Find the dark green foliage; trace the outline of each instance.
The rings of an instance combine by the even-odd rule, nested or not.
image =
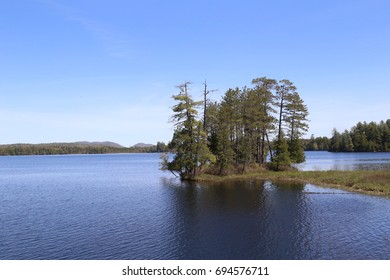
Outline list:
[[[260,77],[262,78],[253,79],[252,84],[256,87],[252,90],[254,94],[255,108],[255,124],[257,135],[256,141],[257,147],[257,162],[261,164],[265,163],[267,151],[267,147],[269,148],[268,140],[268,135],[271,131],[275,129],[275,125],[276,119],[273,115],[276,111],[274,107],[275,101],[276,96],[272,92],[277,87],[277,81],[274,79],[269,79],[265,77]]]
[[[106,145],[102,145],[83,143],[51,143],[47,144],[20,144],[0,145],[0,155],[4,156],[25,155],[52,155],[75,154],[95,154],[118,153],[128,153],[132,151],[128,148],[122,147],[118,147]]]
[[[386,122],[382,121],[378,124],[374,122],[367,123],[365,122],[358,122],[356,126],[352,127],[350,131],[346,130],[342,133],[340,133],[335,129],[333,130],[332,137],[330,140],[331,144],[328,151],[337,152],[385,152],[390,151],[390,122],[388,119]]]
[[[285,112],[284,116],[284,120],[287,126],[287,137],[292,141],[295,139],[299,139],[302,135],[308,131],[308,121],[307,119],[308,115],[308,111],[307,107],[302,100],[297,92],[293,92],[289,98],[290,102],[286,104]]]
[[[157,153],[167,152],[168,150],[168,146],[163,142],[157,142],[156,149],[155,147]]]
[[[378,126],[378,128],[380,132],[381,150],[384,151],[390,151],[390,121],[389,119],[386,123],[383,121],[380,122]]]
[[[180,93],[173,96],[174,100],[178,102],[173,108],[174,115],[171,117],[175,127],[175,131],[172,139],[168,146],[176,153],[172,161],[169,161],[168,157],[164,156],[162,159],[161,170],[169,171],[183,179],[190,180],[194,178],[200,171],[204,165],[214,162],[214,157],[209,150],[207,144],[207,136],[204,130],[203,123],[197,119],[198,117],[198,111],[195,109],[202,103],[193,101],[188,91],[189,82],[179,85]]]
[[[307,119],[308,113],[307,107],[303,102],[296,90],[297,90],[293,83],[288,80],[281,80],[276,88],[277,105],[279,114],[277,139],[275,147],[275,154],[272,160],[272,168],[279,171],[280,166],[287,166],[291,163],[300,163],[305,161],[305,157],[302,143],[301,143],[300,138],[308,129]],[[288,142],[286,142],[283,129],[283,124],[287,129]]]
[[[168,147],[163,142],[159,142],[155,145],[144,147],[122,147],[118,145],[113,145],[102,143],[76,142],[74,143],[58,143],[36,144],[18,144],[0,145],[0,155],[3,156],[26,155],[53,155],[76,154],[96,154],[119,153],[159,153],[168,151]]]
[[[174,114],[175,132],[169,148],[175,150],[175,157],[173,161],[169,161],[167,156],[163,157],[162,169],[178,174],[182,179],[192,179],[200,172],[203,166],[216,160],[215,165],[209,168],[208,172],[221,175],[230,173],[233,169],[237,172],[244,172],[250,169],[269,166],[265,164],[268,159],[272,162],[271,167],[276,170],[286,169],[293,163],[299,163],[305,160],[301,136],[308,130],[307,119],[308,112],[294,85],[288,80],[277,81],[263,77],[252,80],[252,88],[245,87],[226,90],[221,102],[211,102],[205,99],[207,103],[203,124],[198,120],[196,108],[201,103],[192,101],[187,92],[187,84],[180,85],[181,93],[172,97],[179,103],[173,107]],[[277,140],[272,139],[274,144],[270,141],[271,137]]]
[[[337,152],[341,151],[341,136],[339,132],[335,129],[333,129],[332,133],[332,137],[330,141],[330,151]]]
[[[290,152],[289,152],[288,148],[289,148],[286,140],[283,134],[283,132],[281,136],[276,142],[276,147],[275,149],[273,158],[270,165],[272,169],[278,171],[283,170],[290,166],[291,162]]]
[[[298,138],[296,138],[288,142],[288,150],[290,153],[291,162],[294,163],[302,163],[306,160],[304,151],[302,143],[300,139]]]
[[[330,146],[330,142],[329,138],[325,137],[317,137],[315,138],[312,134],[310,139],[301,139],[302,144],[305,151],[328,151]]]
[[[350,134],[346,129],[341,135],[341,145],[340,149],[347,152],[352,152],[354,149],[353,143]]]

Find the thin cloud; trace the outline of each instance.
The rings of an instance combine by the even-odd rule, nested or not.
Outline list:
[[[98,21],[89,18],[85,16],[79,11],[68,5],[65,5],[56,1],[48,0],[35,0],[49,7],[53,10],[60,14],[65,20],[77,23],[80,27],[93,36],[102,46],[109,56],[118,58],[127,59],[132,58],[131,54],[129,50],[130,49],[128,40],[126,39],[126,35],[118,31],[114,26]]]

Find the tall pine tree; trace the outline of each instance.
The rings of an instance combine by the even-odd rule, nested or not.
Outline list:
[[[188,91],[189,81],[183,84],[178,86],[180,93],[173,96],[173,99],[178,102],[173,108],[174,115],[172,116],[172,120],[175,129],[173,137],[168,147],[176,152],[173,161],[169,162],[168,156],[164,156],[161,168],[164,170],[170,171],[181,178],[187,180],[194,179],[204,165],[211,162],[214,162],[214,157],[209,150],[207,144],[207,136],[203,129],[203,123],[197,119],[198,117],[198,111],[195,109],[200,106],[202,102],[193,101]]]
[[[301,141],[302,135],[308,131],[308,111],[307,107],[302,100],[297,92],[295,90],[291,95],[285,109],[284,120],[286,124],[287,130],[288,143],[291,160],[294,163],[301,163],[305,161],[305,155]]]

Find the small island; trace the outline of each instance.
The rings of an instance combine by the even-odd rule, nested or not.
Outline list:
[[[173,159],[167,154],[162,155],[161,169],[170,172],[182,180],[191,181],[213,181],[250,179],[296,181],[336,187],[358,192],[380,195],[390,195],[390,175],[387,171],[375,170],[343,171],[339,170],[323,171],[300,171],[293,166],[305,161],[305,149],[319,150],[316,141],[322,141],[321,146],[332,152],[354,151],[354,143],[358,141],[361,145],[355,144],[357,151],[387,151],[389,146],[386,135],[390,135],[390,121],[382,122],[378,125],[374,123],[366,124],[359,123],[350,131],[340,133],[334,129],[332,139],[322,138],[301,139],[308,129],[308,109],[299,95],[294,84],[288,80],[277,81],[266,77],[252,79],[252,87],[228,89],[223,96],[221,102],[212,102],[206,99],[209,92],[205,82],[204,101],[194,101],[189,92],[190,81],[177,86],[180,93],[172,97],[177,103],[173,108],[172,122],[174,126],[174,134],[168,147],[174,154]],[[365,133],[364,129],[384,132],[384,136],[375,142],[370,138],[369,133]],[[203,117],[198,112],[198,108],[203,105]]]

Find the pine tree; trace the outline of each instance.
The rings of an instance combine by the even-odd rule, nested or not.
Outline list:
[[[178,103],[172,108],[174,113],[171,120],[174,124],[174,135],[168,147],[176,153],[171,162],[166,155],[163,159],[162,169],[170,171],[184,179],[193,179],[202,169],[206,164],[216,161],[216,166],[212,170],[220,174],[225,174],[233,168],[237,171],[244,171],[255,163],[262,164],[266,161],[266,155],[269,150],[271,162],[270,166],[276,170],[286,169],[292,163],[305,161],[302,142],[300,138],[307,129],[307,108],[299,96],[293,83],[287,80],[283,80],[278,83],[272,79],[262,77],[252,80],[253,88],[229,89],[224,95],[221,102],[209,102],[206,97],[208,92],[205,83],[204,98],[207,103],[203,110],[203,122],[199,121],[197,109],[203,102],[194,102],[188,92],[189,82],[179,86],[180,94],[172,96]],[[269,135],[277,136],[272,147],[269,140]]]
[[[367,137],[365,131],[365,126],[363,123],[359,122],[355,125],[357,126],[352,127],[351,132],[351,136],[354,148],[354,151],[359,152],[363,152],[368,150],[368,142]]]
[[[285,119],[287,108],[287,106],[291,101],[293,93],[296,92],[296,88],[293,84],[293,83],[288,80],[281,80],[277,86],[276,87],[276,95],[277,99],[276,103],[275,103],[278,108],[279,117],[278,122],[278,133],[277,138],[279,143],[280,142],[282,135],[282,124]]]
[[[334,128],[332,132],[332,137],[330,141],[331,142],[330,145],[331,145],[330,148],[332,152],[340,152],[341,150],[341,136],[339,132],[338,132],[336,128]]]
[[[272,91],[274,90],[277,82],[273,79],[269,79],[265,77],[261,77],[252,80],[252,84],[255,86],[253,90],[255,97],[254,101],[256,105],[257,112],[255,120],[257,131],[257,162],[261,164],[265,163],[267,146],[271,152],[268,136],[271,131],[275,129],[275,123],[276,119],[273,115],[276,111],[273,106],[276,97]]]
[[[291,161],[290,154],[288,150],[288,145],[283,133],[282,131],[280,137],[276,142],[274,154],[273,158],[271,162],[271,169],[278,171],[282,170],[287,167],[291,166]]]
[[[284,117],[284,121],[286,122],[288,131],[287,135],[290,139],[291,142],[294,139],[300,138],[302,135],[308,131],[308,111],[307,107],[297,92],[294,92],[290,97],[289,103],[286,106],[286,111]]]
[[[284,116],[284,120],[287,126],[287,136],[289,139],[288,144],[292,162],[295,163],[300,163],[305,161],[305,156],[302,144],[300,139],[303,134],[307,132],[308,128],[308,121],[307,117],[308,115],[308,111],[307,107],[302,100],[297,92],[293,92],[290,96],[289,103],[286,104],[286,111]]]
[[[177,87],[180,89],[180,93],[172,97],[179,103],[173,107],[174,114],[172,117],[172,121],[174,124],[175,131],[172,140],[168,146],[176,152],[173,160],[169,162],[168,157],[164,156],[162,159],[161,170],[170,171],[181,178],[187,180],[194,179],[204,165],[211,162],[214,162],[214,157],[210,152],[207,146],[207,136],[203,129],[203,123],[197,119],[198,115],[196,108],[202,104],[202,102],[194,102],[188,92],[189,81]]]
[[[272,160],[272,166],[275,170],[279,170],[281,165],[290,165],[291,161],[290,154],[288,150],[288,146],[285,137],[282,126],[285,119],[287,105],[291,102],[292,94],[297,90],[293,83],[287,80],[281,80],[276,87],[276,94],[277,100],[275,103],[278,108],[279,119],[278,120],[278,130],[276,143],[274,149],[274,155]]]
[[[390,129],[383,120],[379,123],[379,126],[378,126],[381,136],[381,150],[384,151],[389,151],[390,147]]]
[[[288,142],[288,149],[290,154],[290,158],[292,163],[300,163],[305,162],[306,159],[305,154],[302,143],[300,138],[296,138],[291,141]],[[317,149],[318,151],[318,146]]]
[[[234,151],[235,143],[235,125],[238,118],[238,113],[236,110],[238,100],[237,97],[238,91],[233,90],[229,89],[225,94],[219,108],[217,119],[217,133],[216,138],[217,142],[216,151],[218,170],[218,174],[221,175],[224,173],[225,168],[235,163],[236,156]]]
[[[352,152],[354,151],[354,147],[353,144],[352,139],[348,130],[345,130],[341,135],[341,139],[340,150],[344,152]]]

